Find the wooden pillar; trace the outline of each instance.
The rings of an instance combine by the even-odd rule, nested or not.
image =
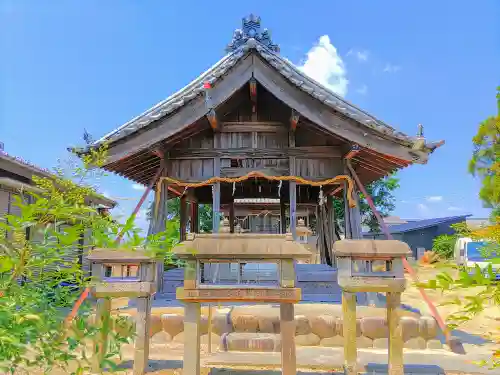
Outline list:
[[[191,202],[190,205],[190,232],[193,233],[199,233],[199,206],[197,202]]]
[[[184,332],[184,347],[183,370],[183,375],[200,375],[200,316],[201,314],[200,303],[195,302],[191,303],[185,303]]]
[[[280,303],[280,318],[281,340],[281,353],[282,375],[296,375],[296,355],[295,336],[296,324],[294,320],[294,304],[290,303]]]
[[[153,214],[157,213],[153,218],[154,223],[152,233],[155,234],[166,231],[168,211],[168,184],[166,180],[161,180],[160,184],[160,194],[155,194],[155,199],[153,209]],[[164,259],[158,259],[156,266],[157,267],[156,276],[157,292],[160,293],[163,291],[163,283],[164,263]],[[164,159],[168,156],[166,153],[162,162],[165,167],[160,177],[167,177],[167,161]]]
[[[346,234],[346,238],[357,239],[361,239],[362,235],[361,216],[359,206],[359,196],[358,191],[355,186],[352,197],[356,203],[356,207],[349,208],[347,183],[345,183],[344,190],[345,212]],[[344,173],[352,178],[351,174],[349,170],[345,164],[344,166]],[[347,238],[347,232],[350,235]]]
[[[332,249],[333,247],[333,243],[339,240],[336,234],[335,227],[336,219],[334,207],[334,198],[331,194],[327,198],[327,211],[328,227],[330,235],[330,239],[331,243],[329,245],[328,249],[331,259],[332,263],[332,267],[336,268],[337,266],[336,262],[336,258],[333,253]]]
[[[281,198],[280,196],[280,220],[281,230],[281,234],[286,234],[287,225],[286,214],[286,206],[285,201],[282,196]]]
[[[297,240],[296,225],[296,207],[297,203],[296,198],[296,187],[297,185],[295,181],[289,181],[290,197],[290,231],[292,234],[294,240]],[[296,158],[293,156],[289,156],[289,173],[292,177],[296,175]],[[292,130],[289,133],[289,147],[294,149],[295,145],[295,134]]]
[[[235,223],[235,217],[234,204],[234,200],[232,200],[230,204],[229,211],[230,232],[230,233],[234,233]]]
[[[387,320],[389,332],[389,375],[404,375],[403,348],[403,334],[401,321],[398,310],[401,300],[401,293],[391,292],[387,292]]]
[[[344,346],[344,370],[346,375],[357,375],[357,350],[356,339],[357,335],[356,312],[356,297],[355,293],[343,292],[342,293],[343,328]]]
[[[107,348],[108,334],[110,330],[111,316],[111,300],[108,298],[100,298],[97,300],[96,313],[96,325],[100,330],[96,336],[94,345],[95,351],[93,354],[92,363],[92,371],[95,373],[101,373],[102,371],[101,365],[106,356]]]
[[[179,237],[180,242],[185,241],[186,239],[187,214],[187,196],[184,194],[180,199],[180,228],[179,233],[180,239]]]
[[[221,219],[220,212],[220,194],[221,192],[220,187],[220,183],[216,182],[213,186],[213,197],[212,201],[213,211],[213,228],[212,233],[218,233]],[[216,157],[214,160],[214,176],[220,176],[220,157]]]
[[[134,356],[133,375],[143,375],[147,372],[149,356],[149,345],[150,341],[149,338],[151,314],[151,297],[138,297],[137,302],[136,329],[135,348]]]

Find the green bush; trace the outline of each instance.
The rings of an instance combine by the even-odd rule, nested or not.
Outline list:
[[[444,234],[436,237],[433,241],[433,246],[432,250],[440,257],[444,259],[449,259],[454,257],[454,249],[457,238],[457,235],[450,235]]]

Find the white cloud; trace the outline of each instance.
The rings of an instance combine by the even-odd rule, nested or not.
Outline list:
[[[140,191],[144,191],[145,190],[145,186],[144,186],[140,184],[133,184],[132,187],[132,189]]]
[[[303,65],[299,67],[304,73],[339,95],[343,97],[347,92],[348,80],[346,76],[347,73],[342,59],[339,55],[334,45],[332,44],[328,35],[324,35],[319,38],[318,43],[309,50],[307,54],[307,57]]]
[[[426,201],[429,202],[439,202],[443,200],[443,197],[441,196],[428,196],[427,198],[426,196]]]
[[[367,61],[369,56],[369,52],[366,50],[357,50],[351,49],[347,52],[346,57],[352,56],[356,57],[357,60],[361,62],[363,62]]]
[[[447,208],[450,211],[463,211],[463,209],[461,207],[451,206]]]
[[[107,191],[103,191],[102,195],[107,198],[110,199],[111,199],[110,193]]]
[[[368,91],[368,89],[366,85],[362,85],[360,88],[356,89],[356,92],[361,95],[367,95]]]
[[[393,73],[397,72],[401,70],[401,67],[397,65],[394,65],[390,63],[387,63],[382,71],[388,73]]]

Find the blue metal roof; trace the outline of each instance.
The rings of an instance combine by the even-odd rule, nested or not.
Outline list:
[[[461,220],[465,221],[466,217],[472,216],[470,215],[463,215],[447,217],[427,219],[409,222],[407,223],[389,226],[390,234],[399,233],[403,233],[412,231],[419,230],[438,225],[443,223],[450,222],[456,222]],[[363,234],[379,234],[369,232]]]

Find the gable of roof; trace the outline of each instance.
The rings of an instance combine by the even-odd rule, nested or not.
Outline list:
[[[259,17],[251,16],[243,19],[243,26],[241,30],[236,30],[232,41],[227,48],[228,54],[189,84],[153,107],[93,143],[90,147],[96,147],[104,143],[112,144],[149,128],[154,127],[153,123],[180,110],[194,100],[204,95],[207,83],[212,87],[227,76],[243,60],[252,53],[256,54],[289,83],[329,108],[355,122],[369,133],[374,132],[377,136],[413,150],[416,156],[412,159],[422,162],[426,162],[426,155],[442,145],[443,141],[426,143],[422,137],[412,137],[400,132],[350,103],[300,71],[300,69],[285,58],[279,55],[279,47],[273,43],[267,29],[261,30]],[[176,131],[179,131],[190,124],[181,123]],[[266,89],[271,90],[276,89],[261,83]],[[143,144],[139,147],[145,148],[151,145]],[[85,152],[85,148],[72,151]],[[255,78],[260,81],[256,73]]]
[[[438,218],[434,218],[415,221],[409,222],[403,224],[395,225],[390,226],[389,229],[391,234],[400,233],[404,233],[412,231],[425,229],[434,226],[449,222],[465,221],[467,217],[471,215],[458,215],[460,216],[455,216]]]

